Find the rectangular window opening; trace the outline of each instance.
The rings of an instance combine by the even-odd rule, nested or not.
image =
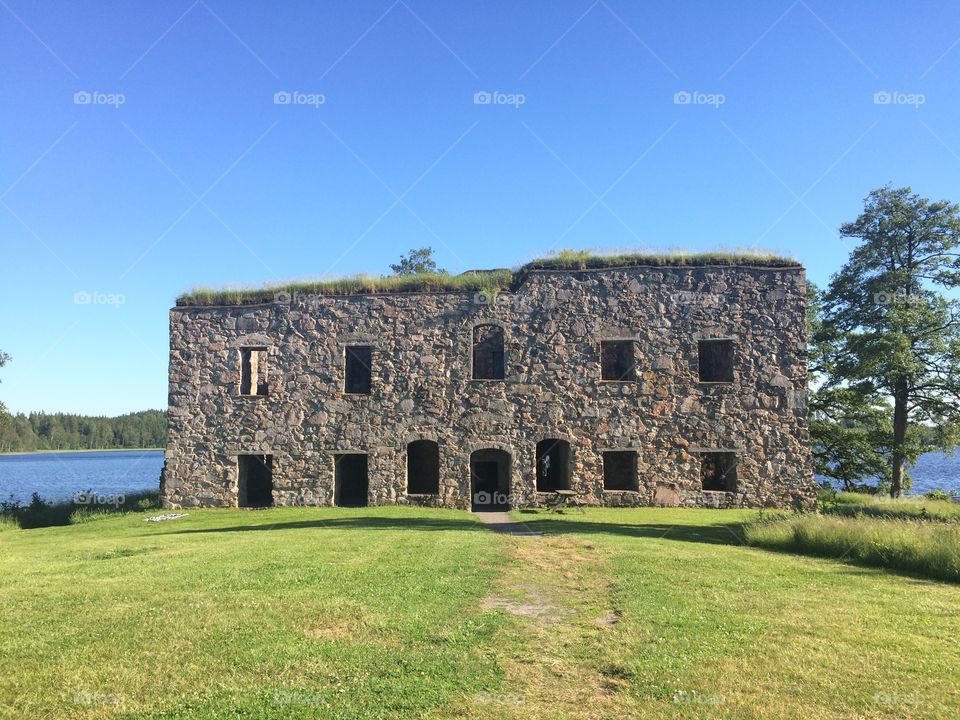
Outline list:
[[[728,339],[702,340],[698,342],[698,373],[700,382],[733,382],[733,341]]]
[[[496,325],[480,325],[473,328],[473,379],[488,379],[501,380],[505,378],[504,332],[503,328]]]
[[[702,489],[706,491],[735,492],[737,484],[737,462],[736,453],[730,452],[711,452],[701,454],[701,479]]]
[[[348,346],[345,350],[345,371],[344,392],[350,394],[370,394],[372,389],[372,346]]]
[[[624,382],[635,381],[636,375],[635,340],[611,340],[601,342],[601,378],[605,381],[615,381]]]
[[[604,490],[633,491],[638,490],[637,451],[629,450],[621,451],[607,451],[602,453],[603,464]]]
[[[266,347],[249,347],[240,349],[241,368],[240,395],[267,395],[267,360],[268,352]]]

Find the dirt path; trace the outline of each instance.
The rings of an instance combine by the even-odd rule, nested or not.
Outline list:
[[[621,613],[614,605],[615,593],[608,561],[600,556],[588,541],[556,536],[525,537],[508,536],[511,560],[483,604],[483,609],[503,611],[511,616],[511,622],[499,636],[495,649],[507,676],[501,689],[471,696],[455,716],[466,718],[513,718],[555,720],[559,718],[610,719],[622,720],[633,715],[634,705],[617,670],[604,663],[603,643],[613,641]]]
[[[478,519],[490,529],[494,531],[517,536],[540,537],[542,533],[532,530],[525,523],[515,521],[505,512],[475,512],[474,515]]]

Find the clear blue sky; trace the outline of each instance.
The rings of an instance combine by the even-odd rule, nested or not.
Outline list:
[[[960,5],[953,2],[633,2],[622,0],[481,1],[401,0],[260,3],[214,0],[151,3],[0,0],[0,234],[5,271],[0,297],[0,347],[15,358],[0,374],[0,396],[15,412],[39,409],[109,414],[166,405],[167,312],[177,294],[192,287],[383,271],[409,248],[431,244],[447,270],[513,265],[557,248],[768,248],[798,257],[821,284],[842,264],[850,248],[836,229],[857,214],[869,189],[891,182],[934,198],[960,199]],[[299,92],[296,103],[276,104],[274,94]],[[487,105],[473,100],[481,92],[503,93]],[[674,102],[685,91],[693,102]],[[891,103],[874,102],[885,91]]]

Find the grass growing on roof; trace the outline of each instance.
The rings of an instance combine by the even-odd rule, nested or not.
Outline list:
[[[389,293],[498,290],[509,288],[514,274],[508,270],[495,271],[456,275],[441,273],[426,273],[402,276],[377,276],[362,275],[326,280],[306,280],[267,285],[260,287],[230,287],[221,289],[197,288],[180,296],[177,301],[179,305],[206,305],[269,302],[276,300],[278,296],[315,295],[340,295]]]
[[[796,260],[759,250],[724,251],[693,253],[679,250],[662,252],[625,252],[599,253],[586,250],[561,250],[547,257],[533,260],[523,266],[520,271],[541,269],[566,270],[579,270],[634,266],[639,265],[668,266],[734,265],[750,265],[776,267],[796,267],[800,265]]]
[[[588,251],[562,250],[547,257],[533,260],[514,271],[504,269],[472,271],[457,275],[445,273],[426,273],[404,276],[380,276],[362,275],[326,280],[307,280],[270,284],[258,287],[196,288],[178,297],[177,304],[183,306],[236,305],[272,302],[280,295],[310,294],[335,296],[340,295],[460,291],[478,291],[493,292],[518,288],[527,272],[539,270],[579,270],[648,265],[661,266],[740,265],[767,267],[799,267],[797,261],[760,251],[689,253],[680,251],[660,253],[625,253],[605,254]]]

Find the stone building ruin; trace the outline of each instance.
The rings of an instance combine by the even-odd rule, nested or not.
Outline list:
[[[584,503],[609,506],[668,505],[723,507],[807,505],[815,494],[808,437],[804,270],[793,261],[731,258],[718,262],[692,257],[675,262],[635,260],[616,266],[570,269],[533,264],[515,273],[506,289],[435,288],[397,292],[301,292],[179,300],[170,313],[169,436],[161,494],[165,507],[221,506],[414,504],[478,510],[543,505],[559,490],[572,490]]]

